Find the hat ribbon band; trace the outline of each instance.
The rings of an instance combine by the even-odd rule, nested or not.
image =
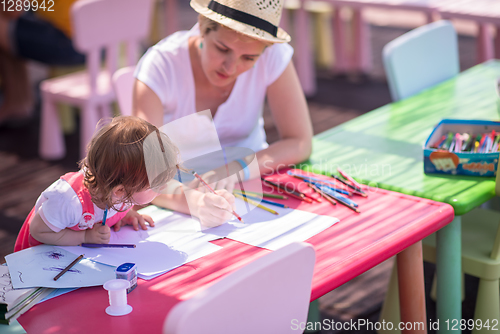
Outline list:
[[[249,25],[267,32],[277,38],[278,27],[265,20],[250,14],[234,9],[219,3],[215,1],[211,0],[208,6],[208,8],[217,13],[227,17],[245,24]]]

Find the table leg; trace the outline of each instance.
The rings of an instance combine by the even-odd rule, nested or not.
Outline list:
[[[438,333],[461,333],[459,329],[452,331],[449,329],[453,325],[452,321],[455,319],[460,322],[461,316],[461,279],[462,275],[461,270],[461,217],[457,215],[450,224],[437,231],[436,250],[437,255],[436,264],[437,288],[437,316],[439,323],[439,329]]]
[[[178,14],[179,16],[177,0],[166,0],[165,7],[165,26],[166,34],[167,36],[174,33],[175,32],[179,29],[178,26]]]
[[[500,56],[500,26],[494,26],[495,30],[494,49],[494,58],[499,58]]]
[[[397,256],[397,262],[399,286],[399,293],[401,321],[403,324],[402,333],[418,333],[427,334],[427,324],[425,298],[425,292],[423,266],[422,246],[422,242],[420,241],[403,250]],[[397,327],[400,324],[392,324]]]
[[[354,72],[361,74],[365,73],[368,74],[372,70],[371,49],[370,32],[368,23],[363,17],[363,13],[362,8],[355,8],[353,12],[354,41],[354,67],[353,65]]]
[[[312,54],[313,53],[311,43],[308,15],[304,8],[304,1],[301,1],[301,4],[296,13],[295,18],[295,35],[294,33],[295,41],[295,63],[297,74],[301,83],[305,96],[313,96],[316,92],[316,85],[314,69],[314,64]]]
[[[489,25],[482,23],[478,23],[479,27],[477,42],[477,62],[478,64],[494,58],[493,36],[490,29]]]
[[[342,19],[340,6],[336,6],[334,9],[334,14],[332,22],[333,37],[334,43],[334,72],[341,73],[347,72],[348,68],[348,47],[346,39],[346,33],[345,24]]]

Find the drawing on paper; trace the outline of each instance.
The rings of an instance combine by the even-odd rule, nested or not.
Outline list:
[[[44,267],[41,269],[48,271],[61,271],[65,269],[65,267],[61,267],[54,266],[50,267]],[[79,270],[74,268],[72,268],[67,271],[69,273],[76,273],[81,274],[83,273]]]
[[[12,287],[10,275],[9,273],[5,273],[1,275],[0,276],[0,302],[6,302],[6,293],[12,290],[13,290],[13,285]]]
[[[65,256],[61,251],[53,250],[51,251],[49,251],[42,253],[41,254],[52,260],[58,260],[64,257]]]

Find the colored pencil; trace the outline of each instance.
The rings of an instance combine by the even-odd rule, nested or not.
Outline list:
[[[192,173],[207,189],[214,194],[216,194],[216,192],[200,177],[194,170]],[[240,216],[233,210],[229,211],[240,221],[243,223],[245,223],[244,222]]]
[[[52,279],[55,281],[56,281],[69,270],[81,260],[84,256],[84,254],[83,254],[78,257],[66,267],[58,274]]]
[[[312,200],[309,198],[305,197],[305,195],[294,190],[289,189],[284,186],[279,184],[280,183],[275,183],[271,181],[269,181],[263,178],[260,179],[266,184],[270,185],[276,189],[280,189],[285,191],[289,196],[305,201],[312,204]]]
[[[82,247],[93,248],[102,248],[100,247],[107,248],[136,248],[136,245],[134,244],[100,244],[86,243],[82,243],[81,245]]]
[[[318,193],[326,200],[333,205],[334,205],[338,204],[331,198],[327,196],[319,189],[312,184],[311,183],[307,183],[309,187],[313,189],[314,191]]]
[[[339,203],[344,205],[345,206],[358,213],[360,213],[359,209],[357,208],[358,204],[329,189],[328,188],[326,189],[322,187],[317,187],[320,189],[327,195],[334,199],[335,200]]]
[[[263,203],[269,204],[285,208],[288,208],[288,206],[284,204],[279,203],[264,199],[259,198],[261,197],[253,196],[243,193],[238,193],[237,191],[235,194],[233,190],[233,194],[236,196],[237,195],[241,195],[250,199],[253,200],[261,201]]]
[[[253,205],[271,213],[276,214],[274,215],[279,215],[279,213],[271,209],[264,206],[253,200],[249,199],[249,198],[239,194],[233,194],[237,197]]]
[[[337,168],[337,169],[342,176],[350,182],[357,188],[361,190],[361,185],[351,177],[348,175],[343,171],[339,168]]]
[[[346,197],[342,196],[343,195],[330,188],[326,186],[318,184],[315,184],[315,186],[322,190],[324,192],[332,197],[337,200],[339,200],[339,199],[355,207],[358,207],[358,204],[350,199]]]
[[[319,182],[312,181],[305,179],[302,181],[315,185],[319,185],[330,188],[331,189],[334,191],[335,191],[344,195],[351,196],[352,196],[352,193],[342,189],[336,188],[336,186],[332,186],[330,183],[326,184]]]
[[[342,183],[353,190],[353,193],[356,194],[360,195],[364,197],[367,197],[367,194],[362,190],[348,183],[344,180],[337,176],[333,174],[331,174],[331,178],[332,177],[336,180]]]
[[[337,200],[337,202],[341,204],[358,213],[360,213],[360,210],[357,208],[347,203],[342,200],[337,199],[339,198],[331,197],[336,200]],[[331,196],[329,195],[327,194],[327,196]]]
[[[307,176],[305,176],[293,173],[290,171],[288,171],[287,174],[291,176],[299,179],[305,182],[307,182],[313,180],[317,180],[317,182],[326,182],[326,183],[330,184],[330,182],[321,180],[321,179],[316,178]],[[305,193],[298,191],[301,193],[305,196],[320,203],[322,202],[320,199],[313,197]]]
[[[239,189],[235,189],[233,190],[244,194],[246,193],[252,196],[272,198],[278,199],[282,199],[287,200],[288,198],[289,197],[281,195],[265,193],[260,193],[248,191],[243,191]]]
[[[102,224],[104,227],[107,218],[108,208],[106,205],[103,216]]]
[[[333,182],[315,177],[307,176],[302,175],[293,173],[290,171],[288,171],[288,175],[289,175],[302,180],[305,182],[310,183],[319,183],[327,186],[335,190],[336,191],[349,196],[352,196],[352,193],[346,190],[337,187],[339,186],[334,182]]]

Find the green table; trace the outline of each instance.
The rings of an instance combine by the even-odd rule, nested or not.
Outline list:
[[[447,319],[461,319],[461,216],[494,197],[495,178],[427,175],[423,173],[423,145],[437,123],[443,118],[496,120],[500,118],[496,85],[497,80],[500,76],[500,61],[489,61],[463,72],[454,78],[407,99],[386,105],[316,136],[313,141],[313,152],[311,158],[300,168],[323,174],[335,173],[339,167],[362,183],[377,187],[447,203],[454,207],[456,219],[437,233],[437,261],[438,297],[437,314],[441,324],[440,333],[445,331],[444,324]]]

